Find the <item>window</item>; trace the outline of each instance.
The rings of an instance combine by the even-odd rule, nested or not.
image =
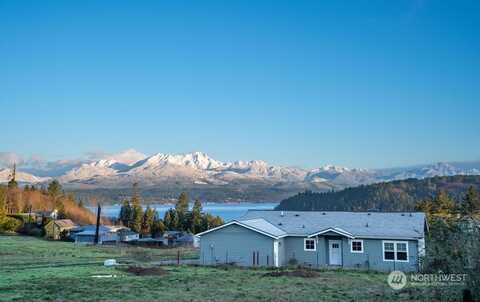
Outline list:
[[[363,253],[363,240],[352,240],[351,243],[351,252],[354,253]]]
[[[307,251],[315,251],[316,249],[315,239],[304,239],[304,250]]]
[[[393,261],[408,262],[408,242],[404,241],[383,241],[383,247],[384,261]]]

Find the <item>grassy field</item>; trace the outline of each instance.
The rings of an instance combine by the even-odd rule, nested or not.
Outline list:
[[[157,249],[101,247],[78,247],[70,243],[45,241],[40,239],[16,236],[0,236],[0,301],[178,301],[376,301],[390,301],[423,300],[421,289],[413,288],[395,292],[387,286],[385,274],[351,271],[319,271],[311,278],[292,276],[271,276],[272,270],[264,269],[247,269],[228,267],[162,266],[158,275],[148,276],[139,276],[125,271],[126,265],[115,268],[107,268],[101,264],[104,259],[111,258],[120,259],[120,262],[149,267],[149,262],[176,257],[176,250]],[[196,252],[189,250],[182,250],[182,254],[188,257],[194,257]]]

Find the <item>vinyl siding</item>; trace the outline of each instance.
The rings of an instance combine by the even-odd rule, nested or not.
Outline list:
[[[253,253],[258,251],[259,266],[273,266],[273,245],[274,239],[243,227],[233,224],[231,225],[207,234],[203,235],[200,242],[200,262],[207,265],[226,263],[232,263],[243,266],[253,266]],[[279,251],[283,245],[279,246]]]

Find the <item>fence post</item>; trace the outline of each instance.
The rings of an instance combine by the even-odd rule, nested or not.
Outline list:
[[[177,265],[181,264],[180,263],[180,250],[177,250]]]

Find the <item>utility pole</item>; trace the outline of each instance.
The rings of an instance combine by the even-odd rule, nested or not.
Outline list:
[[[100,204],[98,204],[97,215],[96,229],[95,234],[94,243],[96,246],[99,242],[99,233],[100,221],[101,209]]]

